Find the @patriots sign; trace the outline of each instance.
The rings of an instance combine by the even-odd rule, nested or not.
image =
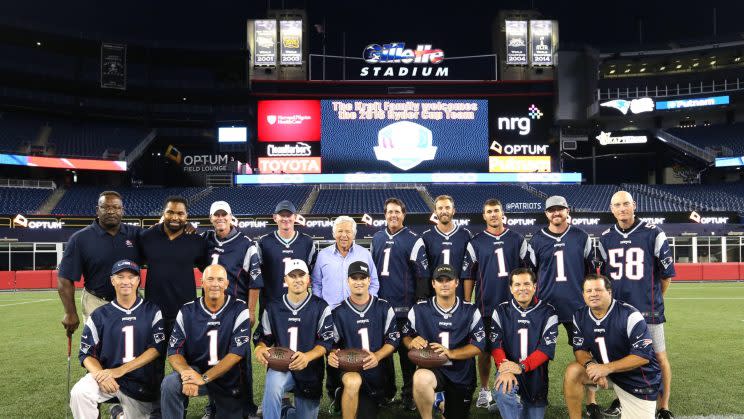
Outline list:
[[[634,114],[638,114],[646,112],[650,112],[654,111],[655,105],[653,99],[647,97],[645,98],[626,100],[619,99],[603,102],[599,106],[612,108],[616,109],[624,115],[626,115],[629,111]]]
[[[432,132],[427,128],[419,124],[408,121],[400,121],[387,126],[381,129],[378,133],[378,145],[374,147],[375,156],[378,160],[387,161],[402,170],[408,170],[418,165],[425,160],[433,160],[437,151],[437,147],[432,145]]]

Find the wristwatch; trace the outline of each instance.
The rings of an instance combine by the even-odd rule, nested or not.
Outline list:
[[[203,373],[201,377],[205,384],[209,382],[209,378],[207,374],[205,373],[204,375]]]
[[[520,368],[522,373],[524,373],[526,370],[526,366],[525,364],[520,362],[519,365]]]

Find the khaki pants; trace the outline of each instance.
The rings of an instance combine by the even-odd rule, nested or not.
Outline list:
[[[651,419],[655,418],[656,410],[656,400],[643,400],[625,391],[608,379],[609,386],[615,393],[620,402],[622,409],[621,419]]]
[[[115,393],[107,393],[102,390],[89,372],[75,384],[71,391],[70,406],[74,419],[97,418],[99,413],[98,403],[102,403],[114,397],[118,398],[124,411],[125,418],[130,419],[145,419],[149,418],[154,408],[160,403],[146,402],[140,401],[132,398],[119,391]]]
[[[90,293],[85,289],[83,289],[81,297],[82,315],[83,313],[82,325],[84,325],[91,313],[96,309],[108,303],[109,302],[96,296]]]

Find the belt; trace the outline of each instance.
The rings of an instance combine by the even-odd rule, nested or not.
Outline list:
[[[87,288],[85,288],[85,291],[90,294],[100,299],[110,302],[113,300],[112,298],[103,296]]]

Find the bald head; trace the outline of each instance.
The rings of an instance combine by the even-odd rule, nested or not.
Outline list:
[[[227,275],[226,271],[224,267],[218,264],[211,264],[213,265],[209,265],[204,269],[203,273],[203,277],[212,276],[221,276],[225,278],[226,278]]]
[[[203,272],[202,281],[203,294],[209,301],[221,303],[225,296],[224,292],[228,288],[229,282],[225,268],[218,264],[214,264],[206,267]]]
[[[612,195],[610,207],[611,211],[617,220],[618,224],[621,228],[627,228],[633,225],[635,218],[634,214],[636,207],[636,205],[630,193],[626,191],[619,191]]]

